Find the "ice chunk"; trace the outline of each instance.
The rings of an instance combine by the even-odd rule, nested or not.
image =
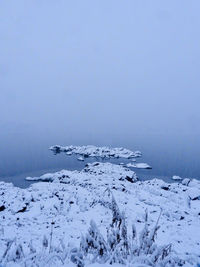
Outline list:
[[[146,163],[129,163],[125,165],[129,168],[147,169],[152,169],[152,167]]]
[[[82,157],[78,157],[77,160],[82,161],[84,161],[84,158]]]
[[[181,180],[184,179],[179,176],[174,175],[172,178],[174,180]]]

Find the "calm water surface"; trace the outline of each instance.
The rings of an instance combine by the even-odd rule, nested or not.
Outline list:
[[[133,169],[141,180],[151,179],[157,177],[169,182],[173,175],[179,175],[183,177],[191,177],[199,179],[200,177],[200,149],[199,136],[185,136],[181,138],[161,135],[153,135],[149,136],[145,135],[138,135],[128,139],[124,140],[121,139],[116,141],[110,140],[98,142],[97,140],[93,140],[85,142],[80,142],[72,143],[62,138],[54,140],[48,137],[44,140],[37,139],[31,140],[25,136],[14,136],[12,135],[4,136],[0,145],[0,180],[8,182],[11,182],[17,186],[26,187],[32,183],[25,180],[25,177],[30,176],[39,176],[45,173],[58,171],[62,169],[77,170],[81,170],[87,162],[98,161],[94,158],[90,158],[83,162],[77,161],[76,156],[68,156],[63,153],[55,155],[47,148],[50,146],[55,144],[68,145],[72,144],[79,145],[91,144],[98,145],[122,146],[134,150],[141,150],[143,157],[136,159],[139,162],[145,162],[152,166],[152,170],[145,170]],[[114,163],[125,162],[123,163],[130,162],[123,159],[109,160]]]

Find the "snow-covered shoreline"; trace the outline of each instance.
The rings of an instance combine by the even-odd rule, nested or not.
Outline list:
[[[45,181],[65,183],[67,184],[72,183],[79,183],[81,182],[86,184],[91,182],[92,179],[93,182],[95,181],[100,184],[101,181],[103,185],[112,186],[112,184],[120,184],[125,187],[127,181],[132,183],[138,180],[136,173],[127,168],[123,166],[110,163],[105,163],[95,162],[86,164],[84,168],[80,171],[74,170],[76,171],[63,170],[53,173],[48,173],[38,177],[26,177],[26,180],[33,181]]]
[[[160,218],[160,227],[157,240],[158,244],[162,245],[171,243],[175,254],[186,262],[183,266],[193,266],[200,262],[200,234],[199,230],[200,220],[200,182],[197,180],[187,180],[187,182],[168,184],[161,180],[155,179],[147,181],[136,181],[137,177],[134,172],[122,166],[109,163],[93,163],[88,165],[81,171],[69,171],[65,170],[51,174],[47,174],[38,178],[31,178],[35,180],[52,181],[50,182],[40,182],[33,184],[28,189],[23,189],[15,187],[11,184],[0,182],[0,219],[1,223],[0,230],[0,247],[2,248],[0,252],[0,260],[5,250],[8,240],[15,240],[15,242],[23,245],[23,253],[28,255],[30,250],[30,242],[34,248],[39,251],[42,250],[42,239],[44,235],[50,239],[51,225],[53,221],[53,244],[58,245],[61,238],[65,244],[70,244],[70,246],[78,246],[82,234],[86,233],[91,219],[95,220],[99,228],[106,235],[105,229],[109,225],[111,218],[111,211],[109,205],[110,200],[109,198],[108,189],[113,193],[121,211],[125,212],[127,222],[129,227],[133,221],[139,231],[144,227],[144,218],[145,210],[148,209],[150,229],[155,223],[162,208],[162,214]],[[7,266],[21,266],[23,265],[8,265]],[[71,263],[69,265],[64,266],[76,266]]]

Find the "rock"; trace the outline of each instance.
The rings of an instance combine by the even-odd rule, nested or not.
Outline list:
[[[3,205],[1,206],[0,207],[0,212],[5,210],[5,206]]]
[[[200,200],[200,190],[196,188],[189,188],[187,192],[189,197],[190,197],[191,200]]]
[[[134,182],[133,178],[132,178],[128,176],[126,176],[125,179],[130,182],[133,183]]]
[[[170,188],[167,186],[161,186],[161,189],[168,191]]]
[[[123,158],[130,159],[134,158],[141,157],[142,153],[139,151],[132,151],[125,148],[118,148],[102,147],[98,147],[90,145],[86,146],[68,146],[64,147],[57,145],[53,146],[52,145],[49,149],[53,151],[55,153],[66,152],[67,155],[76,154],[78,154],[84,157],[91,157],[110,158]]]
[[[77,157],[77,160],[82,161],[84,161],[84,158],[83,157],[79,157],[78,159]]]
[[[186,178],[182,180],[182,184],[186,186],[188,186],[191,180],[188,178]]]
[[[17,211],[17,213],[21,213],[26,211],[27,207],[26,206],[24,207],[20,210]]]
[[[184,179],[179,176],[174,175],[172,178],[174,180],[181,180]]]
[[[153,168],[146,163],[129,163],[125,165],[127,166],[125,167],[131,168],[146,169],[151,169]]]

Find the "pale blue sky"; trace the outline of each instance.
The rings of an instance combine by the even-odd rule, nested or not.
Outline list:
[[[199,0],[136,1],[100,0],[69,1],[65,0],[0,0],[0,122],[1,132],[14,131],[18,129],[24,129],[36,136],[43,135],[47,130],[49,134],[57,134],[58,129],[68,136],[93,136],[97,135],[110,136],[117,134],[123,136],[139,133],[147,134],[154,133],[176,134],[195,133],[200,133],[200,4]]]

